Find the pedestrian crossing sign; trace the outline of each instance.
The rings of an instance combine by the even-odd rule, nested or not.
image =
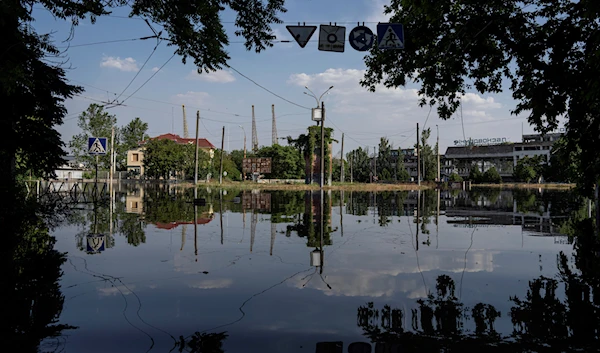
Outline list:
[[[404,49],[404,37],[403,26],[402,24],[388,23],[380,23],[377,25],[378,47],[380,49]]]
[[[89,137],[88,140],[88,154],[91,155],[106,155],[107,153],[107,138],[101,137]]]

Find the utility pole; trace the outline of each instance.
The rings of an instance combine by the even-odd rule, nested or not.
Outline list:
[[[437,181],[440,182],[441,182],[440,163],[439,143],[439,127],[440,126],[436,125],[437,133],[436,154],[437,152]]]
[[[272,145],[274,145],[278,144],[278,137],[276,125],[276,118],[275,113],[274,104],[272,104]]]
[[[114,129],[114,125],[111,129],[111,144],[110,151],[111,149],[110,156],[110,185],[112,185],[113,177],[113,171],[114,163],[113,165],[114,155],[114,136],[115,132]]]
[[[352,152],[350,158],[350,182],[352,185],[353,181],[353,163],[355,154],[356,153]]]
[[[225,130],[225,126],[223,126],[222,131],[222,137],[221,150],[220,163],[220,167],[219,184],[222,184],[223,174],[223,166],[224,148],[224,140]]]
[[[342,133],[341,152],[341,165],[340,178],[340,182],[343,183],[344,181],[344,153],[343,155],[344,149],[344,133]]]
[[[419,123],[417,123],[417,132],[416,130],[417,136],[417,176],[418,184],[420,187],[421,183],[421,177],[420,162],[421,156],[420,151],[419,132]]]
[[[258,150],[258,142],[257,133],[255,116],[254,109],[254,105],[252,105],[252,149],[255,154]]]
[[[324,129],[325,117],[325,113],[324,102],[321,102],[322,117],[321,124],[321,153],[320,174],[320,188],[322,189],[324,185],[324,175],[325,177],[324,168],[324,164],[325,165],[324,161],[325,155],[324,150],[325,146]]]
[[[374,182],[377,175],[377,159],[376,148],[374,145],[374,169],[373,176],[373,180]]]
[[[199,128],[200,118],[199,109],[197,112],[196,126],[195,139],[195,158],[194,171],[194,181],[195,189],[197,189],[198,179],[198,166],[199,146]]]

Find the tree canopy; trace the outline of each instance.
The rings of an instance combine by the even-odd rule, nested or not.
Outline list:
[[[596,152],[599,141],[600,121],[597,117],[600,110],[600,88],[596,79],[600,62],[600,38],[597,34],[600,14],[600,3],[592,0],[571,1],[563,0],[552,1],[542,0],[470,1],[443,0],[432,2],[415,0],[392,0],[383,12],[390,16],[389,22],[403,24],[405,29],[405,49],[385,51],[374,48],[366,59],[367,71],[360,84],[374,91],[379,83],[387,87],[405,86],[410,81],[420,84],[421,105],[436,104],[439,117],[448,120],[461,104],[462,95],[473,90],[483,94],[500,92],[508,87],[517,103],[511,113],[528,115],[528,120],[541,133],[555,130],[562,116],[568,120],[566,127],[571,149],[580,146],[582,162],[577,166],[581,172],[583,189],[589,193],[600,175],[600,155]]]
[[[14,181],[18,171],[16,165],[17,156],[28,165],[23,169],[35,169],[35,173],[48,174],[63,162],[62,158],[65,154],[56,126],[61,124],[67,112],[63,102],[84,90],[80,87],[68,84],[64,67],[66,56],[53,45],[50,34],[39,34],[31,24],[34,20],[32,13],[34,7],[46,9],[59,19],[70,21],[75,28],[81,20],[88,19],[94,24],[97,17],[110,14],[112,8],[131,6],[130,16],[139,16],[164,28],[170,46],[176,46],[175,53],[180,56],[184,64],[191,57],[199,72],[216,70],[226,66],[230,58],[225,49],[229,42],[221,17],[222,12],[229,11],[236,15],[234,36],[243,37],[246,49],[260,52],[273,45],[274,36],[271,24],[280,23],[279,14],[286,12],[283,0],[220,0],[209,2],[199,2],[191,0],[168,0],[164,1],[148,0],[91,0],[87,1],[63,0],[25,1],[8,0],[0,2],[0,30],[3,35],[0,39],[0,94],[3,98],[5,112],[0,119],[0,130],[4,134],[0,141],[0,167],[8,172],[1,174],[9,185]]]

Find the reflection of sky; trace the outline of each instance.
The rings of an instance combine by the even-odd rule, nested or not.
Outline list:
[[[512,305],[507,299],[513,295],[525,296],[528,280],[541,275],[552,277],[555,273],[556,255],[561,250],[570,253],[570,245],[555,245],[553,237],[532,237],[522,234],[520,226],[488,227],[474,230],[447,225],[445,216],[440,217],[439,234],[433,221],[427,225],[430,235],[419,234],[419,252],[415,251],[416,244],[414,219],[393,217],[387,228],[374,224],[372,215],[361,217],[344,215],[344,234],[339,230],[332,234],[333,245],[325,248],[323,279],[310,268],[310,248],[306,247],[306,239],[283,234],[286,224],[278,224],[273,249],[273,256],[269,256],[271,231],[268,215],[260,215],[251,254],[251,216],[247,215],[244,229],[241,214],[226,213],[223,218],[224,231],[222,245],[219,215],[209,224],[198,226],[197,256],[194,252],[194,226],[187,226],[182,250],[182,229],[162,230],[150,225],[146,229],[147,242],[134,247],[127,244],[125,236],[115,235],[115,247],[97,255],[88,255],[76,249],[74,226],[56,230],[58,250],[69,252],[69,261],[62,267],[65,273],[62,284],[66,300],[61,322],[80,327],[68,333],[66,350],[93,352],[146,351],[150,345],[149,334],[155,341],[154,352],[167,351],[173,347],[172,340],[163,330],[176,337],[220,326],[242,318],[239,322],[216,330],[230,332],[224,348],[229,352],[261,351],[278,352],[313,351],[317,341],[343,340],[346,346],[352,341],[363,341],[360,330],[356,325],[357,308],[371,300],[380,308],[385,304],[410,310],[417,299],[434,289],[437,275],[446,274],[456,280],[456,294],[468,308],[479,302],[492,304],[503,313],[496,328],[507,332],[511,329],[508,311]],[[119,278],[108,281],[82,273],[86,268],[97,276],[109,275]],[[339,226],[339,209],[333,208],[332,227]]]

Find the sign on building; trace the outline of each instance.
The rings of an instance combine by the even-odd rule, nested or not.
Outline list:
[[[266,174],[271,173],[271,166],[272,162],[271,158],[257,157],[251,158],[244,158],[242,162],[242,173],[253,173]]]
[[[459,146],[465,146],[486,145],[490,145],[499,144],[507,142],[507,138],[503,137],[501,138],[490,138],[474,139],[470,138],[467,140],[456,140],[454,141],[454,145]]]

